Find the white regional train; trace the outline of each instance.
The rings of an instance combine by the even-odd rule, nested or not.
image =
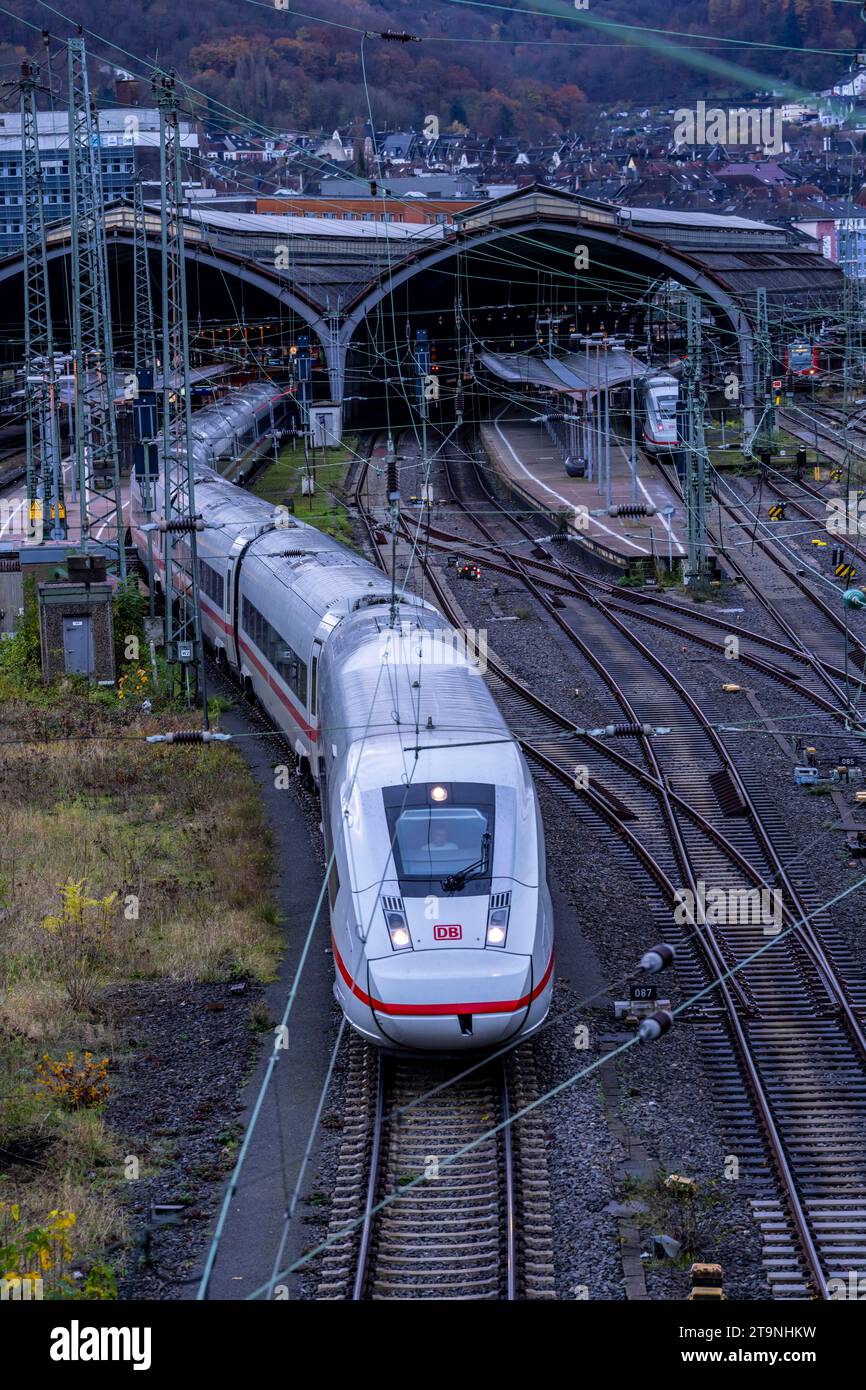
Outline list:
[[[644,384],[644,448],[650,453],[674,450],[677,446],[677,407],[679,395],[679,382],[673,375],[661,374],[646,378]]]
[[[319,531],[237,488],[210,468],[198,467],[194,500],[206,528],[197,534],[203,631],[208,642],[288,734],[319,786],[326,851],[333,859],[328,881],[336,997],[351,1024],[369,1041],[386,1048],[444,1052],[493,1047],[534,1033],[548,1013],[553,985],[553,930],[541,821],[534,787],[526,763],[472,659],[454,649],[450,627],[431,605],[406,592],[400,598],[398,627],[390,627],[390,583],[377,568]],[[141,500],[133,484],[133,536],[142,556],[146,549]]]

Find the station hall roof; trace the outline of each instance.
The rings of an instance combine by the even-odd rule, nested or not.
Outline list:
[[[662,254],[675,258],[689,274],[710,276],[727,295],[753,313],[756,288],[766,288],[769,302],[791,302],[799,308],[820,308],[840,302],[843,277],[839,267],[823,257],[816,241],[791,228],[712,213],[626,207],[536,185],[482,201],[454,216],[454,227],[387,222],[186,208],[184,215],[186,244],[245,265],[304,300],[315,314],[326,315],[350,312],[400,271],[419,272],[449,251],[469,250],[494,236],[525,235],[538,227],[545,234],[605,239],[632,272]],[[120,200],[106,210],[107,235],[131,239],[134,221],[131,204]],[[160,224],[158,204],[146,206],[147,229],[152,246],[159,243]],[[48,246],[69,240],[69,224],[56,224],[47,231]],[[668,261],[667,274],[677,274]]]

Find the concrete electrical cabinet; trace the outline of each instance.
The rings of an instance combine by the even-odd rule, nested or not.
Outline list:
[[[330,402],[309,406],[309,420],[311,440],[314,447],[338,447],[342,437],[342,406],[338,403]]]
[[[115,679],[113,622],[111,605],[112,587],[106,582],[85,583],[69,581],[39,584],[38,593],[43,678],[48,682],[68,674],[80,674],[95,682],[111,684]]]

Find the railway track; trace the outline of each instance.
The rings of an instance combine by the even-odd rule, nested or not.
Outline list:
[[[736,635],[740,644],[739,661],[796,691],[816,706],[842,720],[846,717],[838,702],[821,693],[823,682],[815,679],[814,662],[801,643],[797,646],[701,611],[690,608],[654,593],[628,591],[551,558],[540,543],[536,547],[537,555],[521,556],[517,564],[496,543],[484,540],[483,563],[487,569],[522,581],[527,574],[532,576],[549,597],[603,595],[605,608],[637,621],[653,625],[676,636],[723,655],[726,638]],[[425,529],[425,543],[453,554],[467,551],[467,540],[451,530],[431,526]],[[820,661],[824,674],[836,681],[844,681],[851,675],[828,659]],[[758,653],[769,650],[778,653],[784,663],[771,662]]]
[[[817,451],[818,449],[835,464],[844,465],[850,457],[866,463],[866,430],[856,425],[847,429],[845,417],[841,410],[819,403],[810,406],[808,414],[800,408],[780,410],[778,416],[780,424],[789,433]]]
[[[860,674],[866,665],[866,646],[850,629],[845,617],[815,590],[806,577],[805,563],[799,565],[781,554],[772,541],[759,533],[744,501],[738,499],[733,501],[719,497],[719,506],[739,532],[745,527],[752,535],[754,547],[783,575],[794,591],[786,602],[783,614],[711,527],[707,527],[707,536],[729,566],[740,578],[774,623],[785,635],[839,709],[855,716],[844,684]],[[852,665],[847,669],[837,665],[840,644],[827,629],[827,624],[843,637],[845,644],[842,654]],[[680,488],[675,470],[660,463],[659,468],[674,489]],[[826,622],[817,622],[819,614]]]
[[[5,450],[0,449],[0,491],[18,482],[26,476],[26,469],[23,452],[19,445]]]
[[[348,1104],[327,1248],[321,1261],[319,1299],[386,1300],[517,1300],[555,1297],[544,1136],[534,1113],[513,1122],[512,1115],[538,1092],[530,1048],[523,1048],[462,1074],[455,1064],[429,1064],[377,1054],[354,1037],[350,1043]]]
[[[675,677],[607,604],[587,589],[580,607],[580,633],[521,564],[508,557],[529,591],[605,680],[625,716],[624,754],[587,737],[579,742],[579,761],[590,769],[587,789],[576,791],[574,726],[494,663],[493,686],[513,727],[520,728],[529,708],[547,718],[550,735],[520,739],[539,774],[582,813],[598,816],[617,833],[620,849],[641,862],[654,886],[647,907],[670,940],[673,894],[686,887],[695,896],[701,882],[722,890],[726,902],[758,887],[779,895],[780,924],[768,935],[765,921],[702,922],[680,930],[678,980],[686,998],[715,980],[711,1000],[692,1012],[719,1083],[731,1150],[758,1193],[754,1206],[764,1234],[767,1275],[776,1297],[828,1297],[829,1280],[866,1265],[866,1043],[863,1031],[866,990],[854,977],[853,963],[809,882],[787,867],[795,857],[778,809],[772,805],[756,772],[736,765],[706,716]],[[506,554],[492,530],[463,500],[463,510],[492,548]],[[652,740],[637,732],[645,722],[663,723],[673,730],[670,739]],[[428,562],[426,575],[444,611],[456,615]],[[526,534],[526,526],[500,507],[501,518]]]

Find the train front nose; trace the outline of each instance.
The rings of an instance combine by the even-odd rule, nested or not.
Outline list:
[[[499,951],[466,948],[417,951],[369,961],[368,970],[371,1008],[378,1027],[389,1042],[410,1048],[451,1051],[497,1046],[517,1034],[525,1024],[530,1011],[541,1007],[541,1018],[546,1010],[547,981],[533,981],[532,957]]]

